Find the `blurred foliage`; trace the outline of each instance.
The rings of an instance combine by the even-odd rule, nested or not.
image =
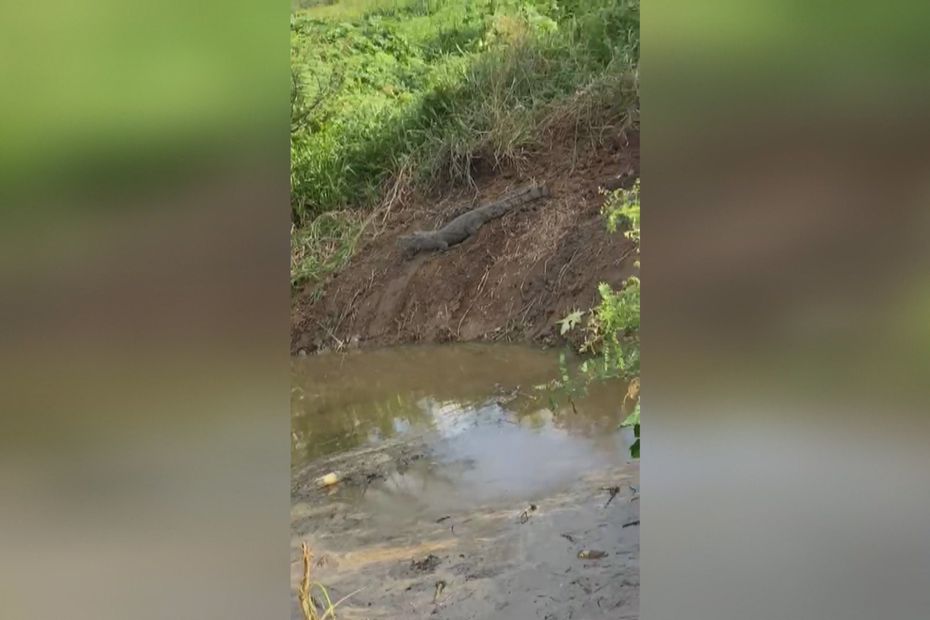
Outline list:
[[[286,16],[248,2],[207,0],[196,5],[178,0],[128,7],[125,3],[106,0],[88,4],[54,3],[19,3],[4,12],[0,27],[0,112],[5,120],[0,126],[0,189],[29,197],[61,187],[63,193],[123,186],[135,190],[196,174],[194,168],[208,168],[240,154],[254,158],[256,145],[267,146],[284,138],[281,111],[287,97],[286,74],[280,60],[286,45],[280,34],[280,20]],[[65,202],[56,199],[43,206],[63,206]]]

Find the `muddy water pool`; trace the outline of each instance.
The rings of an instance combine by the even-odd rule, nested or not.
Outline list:
[[[620,382],[600,384],[572,398],[540,388],[559,375],[559,352],[512,346],[481,345],[440,345],[294,358],[292,389],[292,578],[299,579],[299,542],[308,541],[319,561],[313,577],[329,585],[337,596],[363,588],[339,608],[344,618],[437,617],[457,618],[538,617],[635,617],[638,607],[638,465],[627,456],[632,437],[618,429],[625,386]],[[578,553],[592,548],[609,554],[596,562],[579,559]],[[334,472],[341,482],[323,488],[315,481]],[[609,504],[612,487],[621,490]]]

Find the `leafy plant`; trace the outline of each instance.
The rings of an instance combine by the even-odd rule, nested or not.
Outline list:
[[[623,405],[632,399],[634,409],[620,425],[634,428],[635,441],[631,448],[631,456],[639,458],[640,407],[639,397],[640,347],[639,337],[641,285],[638,277],[630,276],[619,290],[615,290],[605,283],[599,284],[600,303],[588,312],[588,320],[584,327],[585,333],[581,352],[594,356],[581,365],[579,379],[570,381],[563,370],[560,386],[570,392],[592,381],[620,377],[629,381],[629,387]],[[638,254],[640,239],[640,183],[638,179],[631,190],[618,190],[608,193],[603,208],[609,231],[616,232],[623,223],[625,227],[624,235],[635,243]],[[584,312],[576,310],[560,321],[562,336],[579,325]]]
[[[564,336],[569,331],[580,323],[585,312],[579,310],[575,310],[557,323],[561,324],[560,334]]]
[[[639,458],[640,434],[640,403],[639,399],[640,381],[638,377],[633,379],[629,382],[627,392],[623,402],[624,406],[629,401],[634,403],[633,411],[627,416],[621,424],[621,427],[632,427],[635,440],[630,449],[631,455],[635,458]]]
[[[624,235],[637,243],[637,252],[639,247],[640,237],[640,182],[637,178],[632,189],[627,191],[619,190],[608,192],[602,211],[606,217],[608,230],[613,233],[617,231],[622,222],[627,224],[627,230],[624,231]]]
[[[615,291],[605,283],[599,284],[600,304],[593,309],[587,327],[586,340],[582,347],[582,352],[593,352],[600,355],[599,373],[598,378],[627,377],[638,376],[639,370],[640,281],[638,277],[630,276],[621,290]]]

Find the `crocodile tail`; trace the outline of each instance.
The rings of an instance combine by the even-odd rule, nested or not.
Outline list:
[[[546,196],[550,196],[548,189],[545,185],[539,185],[535,184],[523,190],[513,197],[513,202],[514,206],[518,206]]]
[[[486,215],[490,217],[498,217],[508,211],[521,206],[539,198],[551,195],[545,186],[537,185],[532,185],[523,188],[483,208]]]

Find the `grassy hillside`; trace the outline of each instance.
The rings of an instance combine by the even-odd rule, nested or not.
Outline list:
[[[295,284],[317,280],[349,258],[359,237],[361,223],[392,180],[422,187],[467,182],[478,164],[494,169],[509,166],[544,138],[547,128],[571,125],[574,131],[592,133],[630,121],[631,101],[629,85],[639,57],[639,0],[345,0],[331,3],[307,0],[293,11],[291,21],[292,104],[291,151],[292,216],[294,221],[292,275]]]

